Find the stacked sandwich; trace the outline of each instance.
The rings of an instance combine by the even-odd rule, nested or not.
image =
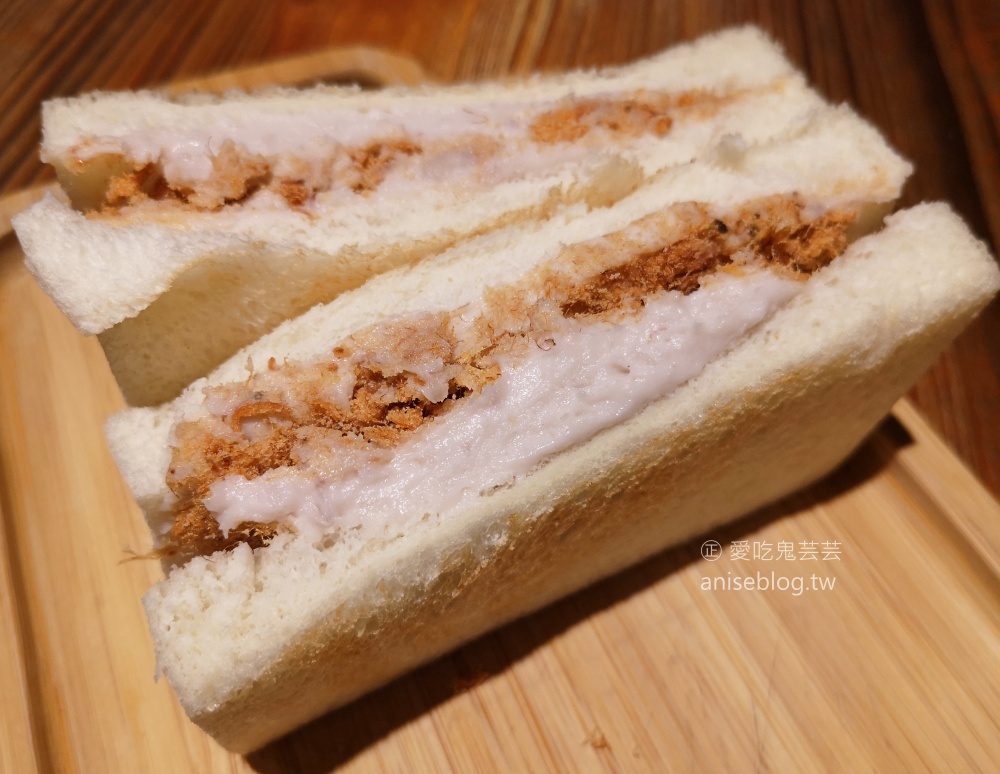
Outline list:
[[[717,34],[628,67],[503,84],[364,93],[335,89],[172,99],[157,94],[97,95],[47,104],[43,153],[58,171],[66,198],[48,198],[15,223],[35,277],[84,333],[98,334],[131,408],[110,419],[110,448],[148,520],[167,574],[145,597],[160,666],[192,719],[233,750],[249,751],[464,641],[817,479],[838,464],[1000,286],[996,264],[946,205],[928,204],[888,216],[910,169],[866,122],[820,99],[759,31],[744,29]]]

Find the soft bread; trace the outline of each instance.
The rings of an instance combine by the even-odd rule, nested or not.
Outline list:
[[[430,520],[385,545],[344,550],[342,543],[321,549],[284,536],[257,552],[244,547],[180,566],[145,598],[160,665],[191,717],[230,749],[245,752],[465,641],[649,555],[782,496],[826,474],[850,452],[945,345],[998,290],[1000,275],[991,257],[944,204],[923,205],[891,217],[884,231],[856,242],[846,254],[811,279],[802,294],[727,355],[715,361],[700,376],[630,420],[555,458],[524,481],[481,498],[458,518],[443,524]]]
[[[560,99],[570,94],[582,99],[612,91],[729,94],[738,96],[707,118],[683,122],[665,136],[641,138],[607,156],[576,161],[472,195],[460,190],[430,190],[418,197],[312,220],[295,211],[218,212],[145,222],[137,214],[119,220],[92,219],[51,198],[16,219],[29,270],[82,332],[99,335],[114,373],[130,405],[152,405],[174,397],[185,386],[282,321],[361,283],[372,274],[418,261],[468,236],[529,219],[547,217],[560,206],[581,201],[595,207],[616,201],[659,172],[711,154],[723,143],[751,146],[789,140],[810,123],[829,119],[831,109],[808,87],[775,46],[758,29],[742,28],[710,36],[627,67],[492,85],[427,88],[366,94],[353,90],[322,88],[306,92],[276,91],[259,95],[171,98],[156,93],[98,94],[50,102],[45,106],[43,152],[80,208],[92,197],[74,161],[74,150],[85,138],[118,138],[153,128],[165,136],[215,122],[251,124],[335,107],[376,111],[405,105],[411,111]],[[857,120],[841,127],[849,136],[866,134],[869,128]]]
[[[450,522],[432,518],[390,542],[343,541],[324,547],[285,535],[255,552],[245,545],[176,568],[146,598],[160,665],[192,717],[231,749],[248,750],[513,616],[520,615],[656,550],[765,502],[824,473],[862,437],[945,336],[944,312],[914,353],[893,350],[900,332],[892,327],[884,344],[869,342],[865,358],[843,362],[845,349],[834,346],[824,361],[820,338],[806,341],[793,315],[789,325],[765,330],[674,395],[649,407],[643,414],[553,458],[530,477],[478,500]],[[911,167],[887,148],[877,132],[844,108],[823,108],[800,120],[793,133],[751,144],[727,135],[693,161],[657,172],[635,191],[602,208],[581,203],[556,209],[545,222],[527,222],[491,231],[414,265],[383,274],[358,289],[286,323],[232,357],[166,407],[129,409],[108,421],[109,445],[156,536],[169,526],[175,497],[166,484],[174,423],[201,404],[205,387],[246,379],[248,362],[261,369],[271,359],[308,359],[358,329],[404,313],[454,309],[556,254],[562,245],[594,239],[681,201],[705,201],[724,209],[754,198],[793,193],[828,207],[864,203],[858,232],[873,229],[898,195]],[[858,319],[841,320],[827,338],[855,345],[885,311],[885,300],[837,263],[859,267],[869,259],[861,241],[832,267],[809,280],[806,296],[824,298],[821,288],[840,284],[872,295],[859,301]],[[810,385],[837,407],[861,393],[860,374],[884,364],[893,370],[884,392],[869,390],[856,418],[826,425],[802,415],[815,399],[796,392]],[[786,464],[818,434],[830,431],[832,440],[803,467]],[[752,456],[786,439],[792,449],[773,451],[776,474],[733,496],[736,489],[770,471],[771,460]],[[725,509],[690,485],[697,476],[726,494]],[[954,217],[933,207],[929,211],[955,242]],[[986,276],[977,247],[970,240],[961,253]],[[737,467],[745,437],[758,429],[744,470]],[[954,326],[972,314],[979,296],[952,313]],[[787,356],[774,350],[787,332],[797,344]],[[826,299],[816,320],[844,302]],[[763,351],[775,360],[774,371],[759,360]],[[282,706],[281,720],[270,718],[269,706]],[[695,417],[717,417],[700,426]],[[901,231],[914,239],[912,223]]]
[[[925,205],[895,216],[875,235],[911,168],[850,110],[825,105],[761,32],[744,29],[721,33],[626,68],[496,85],[379,93],[333,90],[169,99],[157,94],[97,95],[47,105],[44,151],[79,210],[104,192],[117,161],[79,173],[74,161],[82,137],[109,144],[148,130],[182,138],[215,121],[273,122],[336,108],[391,112],[405,102],[415,112],[595,96],[618,90],[636,94],[666,90],[693,95],[693,115],[662,136],[642,137],[595,158],[590,154],[475,194],[447,191],[308,223],[295,212],[224,210],[142,219],[142,207],[90,218],[51,198],[18,220],[18,231],[38,279],[83,331],[98,333],[129,402],[142,405],[181,394],[163,407],[128,409],[107,422],[111,449],[158,541],[178,522],[188,493],[175,485],[182,431],[227,384],[255,396],[218,420],[227,435],[243,434],[242,409],[285,410],[250,385],[254,368],[295,373],[296,362],[325,357],[344,336],[404,316],[477,308],[485,288],[505,287],[576,245],[613,245],[623,229],[686,211],[703,212],[703,226],[653,247],[660,256],[693,235],[710,232],[719,243],[756,228],[765,200],[800,208],[806,233],[830,214],[848,251],[801,283],[791,301],[724,347],[703,371],[621,419],[565,446],[499,486],[476,488],[448,512],[408,504],[407,520],[370,532],[342,529],[319,536],[276,528],[258,549],[239,542],[229,550],[181,555],[164,543],[167,577],[144,598],[160,666],[190,717],[231,750],[246,752],[498,625],[824,476],[857,445],[914,379],[1000,287],[994,261],[945,205]],[[724,282],[747,282],[755,269],[736,263]],[[372,443],[333,425],[329,434],[349,445]],[[335,300],[279,325],[280,321],[359,285]],[[427,420],[438,430],[462,409]],[[210,522],[218,514],[197,491]]]

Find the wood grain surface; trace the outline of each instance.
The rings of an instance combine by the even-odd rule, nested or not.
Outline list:
[[[152,683],[152,653],[137,599],[158,573],[149,563],[120,561],[148,544],[144,528],[102,445],[100,422],[121,403],[97,344],[74,333],[25,273],[13,239],[0,247],[0,771],[325,771],[341,766],[358,770],[690,770],[990,770],[1000,754],[997,656],[1000,652],[1000,507],[906,402],[849,464],[830,480],[714,537],[721,541],[837,541],[844,549],[838,562],[820,563],[837,588],[817,593],[704,591],[704,578],[797,570],[770,562],[699,561],[696,546],[673,551],[458,651],[247,759],[230,757],[186,722],[166,685]],[[869,118],[918,166],[903,201],[948,198],[995,249],[1000,234],[1000,4],[983,0],[872,0],[653,2],[308,2],[83,2],[7,0],[0,12],[0,191],[13,192],[50,179],[37,158],[39,100],[89,89],[153,85],[277,56],[315,65],[315,52],[329,45],[375,47],[412,56],[419,66],[399,78],[472,79],[519,72],[622,62],[725,25],[754,20],[775,35],[828,98],[848,101]],[[910,397],[993,493],[1000,492],[1000,309],[995,302],[914,389]],[[374,83],[406,65],[367,49],[372,59],[351,76]]]

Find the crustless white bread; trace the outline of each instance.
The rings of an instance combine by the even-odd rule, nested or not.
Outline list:
[[[98,335],[129,405],[153,405],[176,396],[187,385],[282,321],[363,282],[367,277],[441,251],[466,236],[550,214],[561,205],[581,201],[597,208],[622,198],[659,171],[682,166],[713,151],[727,135],[747,145],[785,142],[829,109],[761,32],[748,28],[717,34],[627,67],[474,86],[438,87],[370,93],[328,88],[247,95],[171,98],[156,93],[89,95],[45,104],[43,155],[56,169],[71,204],[49,198],[16,220],[30,270],[81,331]]]
[[[695,536],[818,479],[850,453],[926,366],[1000,287],[995,261],[945,204],[924,205],[884,218],[910,170],[873,129],[847,110],[816,104],[785,124],[793,109],[777,111],[775,132],[759,114],[745,136],[731,126],[711,136],[682,163],[645,166],[640,154],[628,160],[642,170],[641,183],[594,203],[564,201],[541,217],[497,227],[379,276],[274,328],[162,406],[131,408],[109,419],[110,448],[148,520],[168,575],[144,599],[161,669],[192,719],[232,750],[249,751],[452,647],[673,544]],[[723,41],[763,51],[760,34],[743,30],[718,36],[653,61],[684,63],[678,72],[711,83],[710,66],[688,58]],[[726,49],[723,71],[738,55]]]
[[[824,475],[849,453],[944,346],[995,292],[1000,280],[991,258],[946,206],[935,203],[894,215],[883,232],[864,238],[806,282],[800,294],[692,380],[627,419],[551,457],[513,484],[472,497],[446,519],[414,513],[404,526],[364,540],[310,540],[284,532],[256,551],[243,542],[228,552],[195,558],[175,570],[145,598],[159,663],[193,719],[232,750],[247,751],[481,633],[660,550],[776,499]],[[112,419],[108,431],[116,457],[159,532],[163,511],[148,504],[169,497],[157,457],[166,453],[172,410],[134,409]],[[317,311],[278,330],[248,352],[258,362],[311,346],[316,350],[350,328],[363,300],[354,295],[325,318]],[[406,299],[438,285],[431,270],[393,277],[379,289]],[[462,466],[461,458],[446,458],[436,464]]]

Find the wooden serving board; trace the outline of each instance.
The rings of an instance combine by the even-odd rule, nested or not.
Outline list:
[[[673,550],[491,634],[245,758],[228,754],[187,721],[166,683],[154,681],[154,661],[139,598],[160,573],[156,562],[127,560],[150,545],[145,527],[104,446],[101,423],[123,404],[96,341],[79,336],[26,273],[16,241],[7,234],[0,245],[0,772],[328,771],[332,769],[402,771],[623,771],[706,770],[847,771],[994,770],[1000,750],[1000,507],[905,400],[852,458],[828,480],[715,534],[717,559],[698,543]],[[416,66],[368,49],[307,66],[219,76],[201,86],[253,86],[278,77],[300,81],[347,72],[373,82],[418,80]],[[735,588],[747,578],[766,580],[772,589]]]

